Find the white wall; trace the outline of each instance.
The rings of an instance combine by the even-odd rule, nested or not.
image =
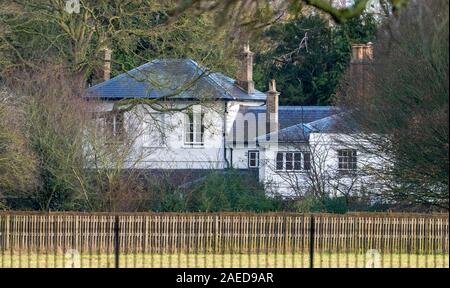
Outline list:
[[[224,127],[229,132],[232,128],[238,112],[240,105],[256,106],[262,105],[257,102],[244,102],[232,101],[228,102],[220,102],[208,103],[201,105],[202,113],[205,113],[204,118],[205,131],[204,136],[204,145],[200,146],[185,145],[185,111],[160,113],[143,106],[136,107],[125,115],[127,131],[133,131],[134,146],[133,153],[130,157],[129,166],[142,169],[223,169],[227,167],[224,155]],[[236,168],[248,168],[245,152],[238,149],[233,153],[233,159],[236,163]],[[112,110],[113,102],[105,102],[97,104],[96,111],[105,111]],[[171,107],[177,109],[193,103],[186,102],[174,102]],[[231,150],[227,148],[227,160],[231,161]],[[224,116],[227,121],[224,123]]]
[[[154,111],[145,110],[143,106],[139,106],[126,114],[127,126],[135,126],[140,128],[132,150],[133,154],[128,162],[128,167],[146,169],[223,169],[227,167],[224,155],[224,129],[229,133],[238,114],[240,105],[247,105],[258,106],[262,103],[234,102],[217,102],[202,106],[201,110],[205,113],[204,122],[206,127],[204,137],[204,146],[195,146],[185,145],[185,112],[165,112],[163,119]],[[252,146],[246,147],[240,146],[234,147],[231,151],[232,143],[228,142],[225,147],[228,161],[233,160],[232,167],[239,169],[248,169],[248,150],[260,150],[260,160],[259,179],[266,185],[268,194],[276,193],[288,197],[302,196],[316,185],[317,179],[312,180],[311,172],[299,171],[276,171],[276,155],[278,151],[294,152],[299,151],[306,151],[310,153],[314,173],[320,173],[327,176],[328,188],[324,189],[331,194],[338,194],[348,186],[353,185],[355,181],[354,177],[335,177],[338,166],[338,159],[337,150],[355,148],[358,152],[358,170],[362,171],[372,167],[378,169],[383,166],[383,161],[360,149],[360,145],[367,146],[355,137],[345,134],[311,133],[309,144],[303,143],[280,144],[267,142],[261,143],[259,147]],[[358,176],[358,185],[376,184],[374,179],[370,177],[362,177]],[[100,103],[96,110],[112,110],[112,103]],[[190,103],[185,102],[173,103],[174,108],[184,107]],[[162,130],[154,128],[163,126]],[[226,119],[224,128],[224,117]]]
[[[307,174],[303,171],[276,171],[276,156],[278,152],[299,152],[308,150],[307,144],[301,143],[286,145],[281,144],[273,145],[267,143],[261,147],[260,158],[260,164],[261,166],[259,175],[260,181],[264,183],[268,194],[278,194],[287,197],[293,197],[300,196],[301,191],[307,184]]]
[[[309,145],[305,143],[279,145],[274,148],[269,145],[265,145],[261,151],[263,165],[260,170],[260,179],[265,183],[268,192],[275,193],[288,197],[292,197],[301,196],[308,192],[316,192],[320,190],[334,196],[356,191],[363,188],[374,189],[382,186],[374,177],[363,173],[379,169],[384,165],[384,161],[379,157],[370,154],[369,149],[361,149],[361,147],[369,147],[369,143],[362,143],[357,136],[342,134],[319,133],[311,133]],[[276,154],[280,151],[309,151],[311,155],[311,163],[312,167],[309,172],[301,171],[292,172],[280,171],[276,171]],[[357,174],[343,174],[338,172],[338,149],[357,149]]]

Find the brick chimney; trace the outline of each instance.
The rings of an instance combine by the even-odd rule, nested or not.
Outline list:
[[[269,83],[269,90],[267,91],[266,110],[266,125],[267,133],[273,132],[278,130],[279,126],[278,117],[279,97],[280,93],[276,90],[276,84],[275,80],[271,80]]]
[[[105,81],[109,80],[110,79],[111,69],[111,59],[112,53],[111,49],[107,48],[105,48],[101,51],[102,53],[102,59],[103,63],[102,74],[102,80]]]
[[[370,71],[373,59],[373,44],[369,42],[370,43],[364,44],[356,44],[352,45],[352,56],[350,66],[351,88],[353,92],[358,94],[358,98],[366,96],[371,93],[371,84],[372,80]]]
[[[237,79],[236,84],[246,92],[249,94],[255,91],[254,87],[253,76],[253,57],[254,53],[250,51],[249,43],[243,44],[243,49],[240,55],[240,65],[238,69],[237,75]]]
[[[370,42],[366,44],[353,44],[352,47],[352,58],[351,63],[363,63],[370,64],[373,59],[373,43]]]

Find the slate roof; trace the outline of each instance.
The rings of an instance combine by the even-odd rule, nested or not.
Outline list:
[[[312,131],[306,124],[301,123],[296,125],[295,125],[270,133],[271,134],[261,136],[260,139],[268,139],[265,137],[269,136],[269,139],[274,139],[272,135],[276,135],[279,143],[287,143],[306,142],[309,140],[309,136]]]
[[[220,73],[211,72],[206,68],[200,66],[194,61],[190,59],[169,59],[167,60],[155,60],[101,83],[87,89],[87,98],[95,98],[105,100],[116,100],[138,98],[143,98],[152,99],[166,97],[185,100],[194,99],[203,99],[254,101],[266,101],[266,94],[259,91],[249,94],[235,85],[235,80]]]
[[[277,138],[279,143],[302,142],[308,141],[311,133],[353,133],[358,131],[358,127],[355,125],[349,124],[349,121],[344,117],[344,113],[333,110],[337,113],[308,123],[300,123],[260,137],[260,139],[266,138],[270,135],[269,139],[273,137],[274,133],[277,133]]]
[[[316,132],[329,133],[354,133],[360,131],[357,124],[355,124],[346,117],[347,114],[341,112],[306,124],[306,127],[312,131]]]
[[[336,113],[336,108],[332,106],[279,106],[279,129],[284,129],[296,125],[300,123],[309,123],[332,115]],[[245,115],[247,113],[253,113],[256,115],[259,113],[266,113],[266,106],[257,107],[241,106],[239,112]]]
[[[279,128],[277,137],[279,142],[303,142],[308,141],[310,132],[318,131],[320,125],[325,125],[325,119],[327,119],[335,116],[338,112],[337,108],[332,106],[279,106]],[[252,113],[255,115],[257,132],[258,130],[259,132],[258,113],[266,113],[266,106],[255,107],[241,106],[239,111],[244,117],[248,113]],[[272,134],[256,137],[261,140],[265,137]],[[237,125],[235,122],[233,126],[233,131],[235,131]],[[311,122],[315,125],[310,126]]]

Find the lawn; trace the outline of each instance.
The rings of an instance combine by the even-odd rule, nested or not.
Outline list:
[[[292,268],[309,267],[309,254],[303,254],[189,254],[121,254],[120,259],[120,267],[155,268],[165,268],[169,267],[176,268],[232,268],[257,268],[270,268],[283,267]],[[314,267],[333,268],[356,267],[360,268],[369,267],[374,264],[376,267],[401,268],[449,267],[449,255],[424,255],[392,254],[380,255],[379,259],[367,257],[363,254],[322,253],[314,255]],[[54,268],[72,267],[95,268],[103,268],[114,267],[114,254],[97,254],[77,256],[68,255],[40,254],[0,254],[0,268],[12,268],[16,267],[31,268],[43,268],[47,267]]]

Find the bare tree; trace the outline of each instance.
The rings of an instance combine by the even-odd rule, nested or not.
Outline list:
[[[370,143],[371,152],[383,159],[386,165],[374,170],[372,175],[382,179],[389,189],[377,195],[385,200],[395,202],[401,207],[416,209],[424,208],[428,210],[449,208],[448,180],[449,178],[448,161],[448,48],[448,1],[412,1],[407,9],[397,17],[393,17],[380,32],[375,47],[375,60],[366,73],[368,74],[365,93],[344,85],[343,93],[337,98],[337,104],[348,110],[347,120],[358,124],[361,131],[359,142]],[[346,83],[352,83],[352,75],[349,75]]]
[[[252,29],[260,29],[272,24],[287,14],[291,14],[295,17],[303,15],[307,9],[310,13],[311,8],[328,15],[333,18],[336,22],[340,23],[352,18],[360,16],[365,11],[370,0],[355,0],[352,5],[341,6],[335,5],[333,1],[325,0],[304,0],[300,1],[292,0],[271,1],[243,0],[211,1],[205,1],[199,0],[195,1],[189,0],[182,0],[174,13],[180,13],[186,11],[197,11],[201,13],[207,11],[214,11],[218,12],[218,16],[217,21],[222,24],[231,22],[234,27],[248,27]],[[408,3],[408,0],[382,0],[381,5],[383,9],[391,11],[397,11]]]
[[[36,170],[37,160],[29,148],[26,137],[26,129],[23,119],[24,113],[23,98],[2,86],[0,89],[0,209],[7,206],[6,200],[14,195],[18,198],[27,194],[30,190],[35,189],[37,183]]]

